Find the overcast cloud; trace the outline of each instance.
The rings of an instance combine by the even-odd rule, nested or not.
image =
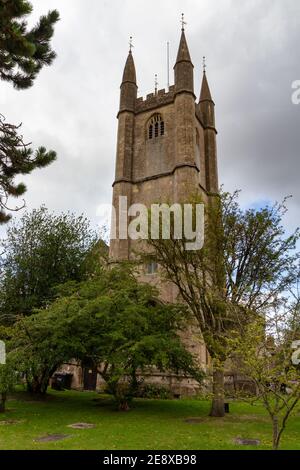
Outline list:
[[[300,167],[300,106],[293,105],[291,99],[293,80],[300,80],[300,0],[161,0],[157,2],[142,0],[33,0],[34,19],[51,8],[58,8],[62,19],[57,26],[53,44],[58,56],[53,66],[42,71],[33,88],[25,91],[17,91],[1,82],[0,109],[9,122],[23,122],[23,135],[36,146],[44,145],[57,151],[58,161],[46,169],[38,170],[24,179],[29,188],[26,197],[27,208],[32,209],[43,204],[56,211],[72,210],[78,213],[84,212],[95,224],[99,222],[96,209],[103,203],[110,203],[114,174],[119,88],[128,49],[129,35],[134,37],[134,53],[140,96],[154,90],[154,74],[158,73],[159,87],[164,89],[167,80],[166,59],[166,42],[170,41],[172,66],[176,56],[180,33],[180,14],[184,10],[187,23],[186,33],[195,70],[195,86],[197,95],[200,90],[202,55],[206,55],[209,82],[216,106],[220,182],[229,190],[242,189],[242,200],[245,205],[259,204],[263,201],[281,200],[286,194],[294,194],[286,224],[290,230],[299,224],[300,187],[299,183]]]

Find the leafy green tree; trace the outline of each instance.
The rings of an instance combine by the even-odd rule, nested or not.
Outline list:
[[[12,392],[16,384],[17,380],[17,375],[15,370],[15,366],[8,361],[7,360],[6,364],[0,364],[0,413],[4,413],[6,409],[6,405],[7,397],[8,393]]]
[[[49,316],[46,312],[41,312],[29,317],[18,320],[10,331],[9,338],[7,342],[8,351],[8,356],[17,366],[17,370],[23,374],[25,378],[28,392],[37,395],[45,395],[48,387],[50,378],[54,373],[69,356],[73,346],[70,339],[75,339],[63,336],[68,333],[64,317]]]
[[[289,418],[296,412],[300,399],[300,373],[299,368],[300,346],[298,325],[300,321],[300,309],[286,301],[285,306],[281,300],[276,309],[271,309],[263,318],[259,317],[250,324],[246,324],[242,330],[242,336],[239,332],[229,340],[232,351],[233,364],[237,363],[239,373],[251,379],[257,390],[257,398],[261,400],[271,420],[273,429],[273,449],[278,450],[281,439],[288,423]]]
[[[295,277],[299,255],[295,251],[296,243],[299,238],[299,230],[290,236],[286,236],[282,223],[283,217],[286,211],[285,203],[259,209],[242,210],[238,201],[238,191],[232,195],[225,193],[221,194],[220,201],[216,198],[215,202],[206,206],[204,247],[197,251],[186,251],[186,238],[179,240],[173,237],[169,240],[160,239],[156,240],[150,238],[151,259],[155,258],[161,268],[163,278],[177,287],[180,299],[186,302],[199,325],[213,364],[213,395],[211,417],[224,417],[224,374],[225,362],[228,357],[227,340],[238,327],[252,321],[253,317],[262,313],[272,305],[276,296],[288,289]]]
[[[95,259],[100,263],[100,253],[98,257],[96,234],[90,228],[88,220],[82,216],[78,217],[70,213],[58,215],[49,212],[44,206],[39,209],[25,213],[19,222],[12,222],[7,231],[6,239],[2,241],[2,253],[0,268],[1,275],[0,280],[0,317],[2,321],[10,322],[15,320],[18,315],[31,315],[34,309],[45,305],[55,297],[55,286],[70,281],[80,281],[85,277],[90,267],[86,260],[92,250]]]
[[[153,367],[162,372],[173,371],[180,373],[184,376],[190,375],[200,382],[203,378],[203,372],[196,366],[195,359],[185,348],[180,340],[179,333],[186,328],[185,318],[186,309],[181,305],[165,304],[158,300],[158,291],[149,285],[137,282],[135,273],[125,268],[121,268],[109,273],[106,282],[109,286],[106,291],[99,299],[99,310],[106,326],[110,322],[109,328],[105,327],[98,351],[92,342],[88,355],[98,367],[98,372],[106,382],[110,391],[116,399],[120,410],[126,411],[129,407],[130,401],[136,393],[141,383],[141,376]],[[89,295],[89,288],[85,295]]]
[[[25,18],[32,12],[32,5],[27,0],[0,0],[0,79],[12,83],[16,89],[25,89],[31,87],[43,66],[52,64],[56,54],[51,48],[51,41],[54,31],[54,26],[59,18],[58,12],[55,10],[40,18],[37,25],[29,29]],[[56,159],[55,151],[48,151],[42,146],[34,152],[30,144],[25,143],[23,137],[19,132],[20,126],[6,123],[4,118],[0,113],[0,224],[8,221],[10,217],[8,203],[9,197],[20,197],[27,191],[24,184],[15,182],[15,176],[31,173],[35,169],[45,167]]]
[[[201,382],[203,374],[197,367],[191,354],[184,349],[179,337],[179,331],[184,327],[182,307],[162,304],[157,298],[157,291],[147,284],[140,284],[130,269],[125,266],[112,269],[103,270],[101,274],[81,283],[68,285],[68,296],[64,290],[64,295],[47,308],[30,317],[24,318],[15,324],[8,345],[10,352],[20,358],[18,364],[27,377],[29,389],[34,392],[45,393],[51,376],[60,365],[72,359],[93,361],[115,398],[120,410],[126,410],[139,385],[139,376],[150,367],[155,367],[162,371],[167,370],[182,371],[183,375],[189,374]]]

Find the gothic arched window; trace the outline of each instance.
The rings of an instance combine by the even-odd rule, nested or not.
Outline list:
[[[165,125],[161,115],[159,114],[155,114],[151,119],[148,125],[148,139],[151,140],[155,138],[157,138],[161,136],[164,136],[165,132]]]

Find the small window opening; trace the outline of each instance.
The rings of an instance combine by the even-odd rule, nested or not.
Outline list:
[[[153,262],[148,263],[146,269],[147,274],[150,275],[156,274],[158,270],[158,265],[155,261],[151,261]]]

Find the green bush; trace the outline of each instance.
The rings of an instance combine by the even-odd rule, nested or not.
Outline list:
[[[173,397],[171,390],[165,387],[154,384],[143,384],[139,389],[137,393],[137,397],[139,398],[152,399],[161,399],[165,400],[172,399]]]

